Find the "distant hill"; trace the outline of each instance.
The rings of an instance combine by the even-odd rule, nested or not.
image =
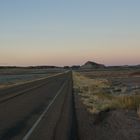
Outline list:
[[[83,65],[82,64],[81,69],[92,69],[105,68],[106,66],[105,65],[96,63],[96,62],[89,61],[87,62]]]

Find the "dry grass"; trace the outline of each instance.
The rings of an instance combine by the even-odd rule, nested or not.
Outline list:
[[[137,109],[137,113],[140,118],[140,104]]]
[[[7,88],[10,86],[8,85],[0,85],[0,89]]]
[[[139,107],[140,103],[140,95],[129,95],[125,96],[119,96],[115,98],[114,106],[118,108],[133,109],[137,109]]]
[[[81,99],[83,102],[87,107],[90,112],[94,113],[98,113],[98,112],[107,108],[108,108],[109,105],[112,97],[108,94],[107,94],[103,91],[106,91],[104,90],[110,87],[110,83],[105,79],[90,79],[81,75],[78,73],[73,73],[74,85],[75,92],[77,92],[81,97]]]
[[[118,95],[120,96],[113,95],[109,93],[109,88],[111,87],[111,83],[108,80],[104,79],[90,79],[81,75],[82,74],[77,73],[73,73],[74,86],[75,92],[79,94],[81,97],[81,99],[85,105],[86,105],[88,110],[92,113],[98,113],[106,109],[119,109],[117,108],[126,109],[137,109],[137,111],[140,116],[140,95]]]

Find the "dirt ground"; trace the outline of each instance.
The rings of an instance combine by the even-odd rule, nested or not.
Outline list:
[[[75,95],[75,106],[77,119],[77,123],[79,140],[140,140],[140,118],[138,115],[136,110],[124,109],[119,109],[105,110],[101,112],[97,113],[99,114],[90,113],[87,108],[88,108],[82,101],[80,96],[76,92]],[[131,70],[99,70],[83,71],[79,73],[91,79],[106,79],[111,83],[110,90],[109,88],[111,94],[114,94],[120,96],[121,94],[126,95],[140,94],[140,70],[131,69]],[[125,91],[121,90],[125,88],[126,89]]]
[[[140,119],[137,114],[136,111],[132,110],[107,110],[96,115],[94,114],[89,113],[86,108],[81,101],[79,95],[75,94],[75,106],[77,119],[78,135],[79,140],[140,140]]]
[[[91,79],[105,79],[109,81],[111,85],[110,90],[111,93],[117,95],[127,95],[140,94],[140,69],[136,69],[132,68],[134,69],[122,69],[118,70],[112,69],[114,70],[109,69],[103,70],[95,70],[83,71],[79,73]]]

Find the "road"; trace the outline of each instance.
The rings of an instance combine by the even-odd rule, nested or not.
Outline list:
[[[72,76],[71,72],[65,72],[65,73],[54,76],[48,78],[21,85],[0,91],[0,140],[76,140],[76,130],[75,121],[74,104],[72,90]]]

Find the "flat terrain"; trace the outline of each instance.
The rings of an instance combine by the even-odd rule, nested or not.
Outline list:
[[[118,94],[133,94],[135,92],[139,92],[140,90],[140,69],[136,69],[132,68],[134,69],[121,69],[117,70],[113,69],[114,70],[110,69],[103,70],[87,71],[82,71],[81,74],[90,78],[91,79],[105,79],[109,81],[112,87],[112,91],[114,87],[114,91],[111,93],[115,94],[116,93],[116,95],[118,90]],[[116,91],[115,90],[116,88]]]
[[[140,69],[110,69],[88,70],[82,70],[74,72],[59,70],[48,71],[44,70],[25,70],[13,69],[13,71],[7,69],[6,71],[1,70],[1,84],[6,84],[2,79],[3,75],[10,78],[5,81],[13,86],[7,86],[0,89],[0,140],[140,140]],[[14,78],[9,76],[16,76]],[[30,78],[31,74],[33,78]]]
[[[81,70],[73,74],[74,79],[75,103],[77,121],[78,135],[80,140],[140,140],[140,69],[101,69],[99,70]]]
[[[76,110],[77,122],[78,134],[78,138],[81,140],[139,140],[140,138],[140,119],[137,114],[135,110],[108,110],[101,112],[98,114],[94,114],[89,112],[85,106],[81,101],[79,97],[76,96],[75,100],[76,102]]]
[[[2,88],[6,88],[12,86],[19,85],[17,84],[22,84],[26,82],[32,81],[38,79],[46,77],[59,73],[60,73],[64,71],[60,69],[43,69],[33,68],[35,69],[27,68],[0,68],[0,89]]]
[[[75,139],[75,135],[74,126],[75,117],[73,112],[73,108],[72,85],[72,81],[71,72],[60,74],[46,79],[35,81],[34,82],[17,86],[1,90],[0,91],[0,140],[46,140],[44,139],[50,140],[54,139],[55,140],[59,139],[64,140],[71,139]]]

